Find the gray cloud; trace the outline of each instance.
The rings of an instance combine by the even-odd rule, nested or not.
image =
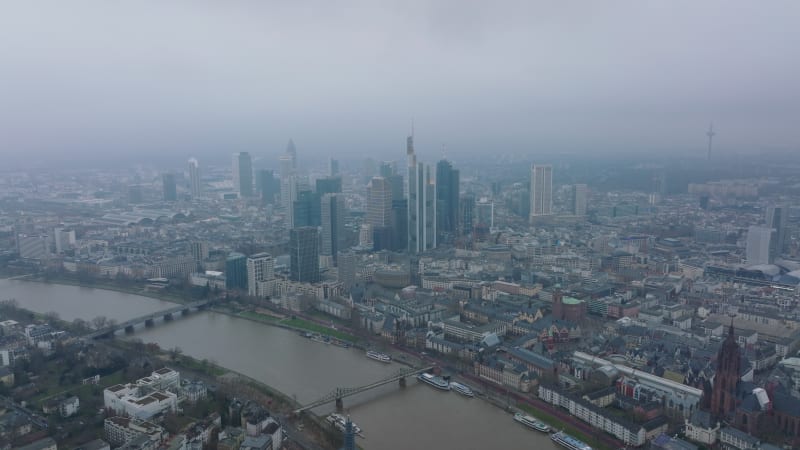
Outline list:
[[[124,2],[86,1],[20,2],[5,7],[0,19],[0,152],[36,160],[66,157],[175,155],[176,161],[192,154],[221,155],[244,149],[265,156],[277,154],[291,135],[305,154],[395,153],[402,158],[402,140],[412,116],[416,119],[420,151],[437,157],[441,143],[448,142],[448,155],[482,152],[593,151],[695,151],[704,148],[704,129],[710,119],[718,125],[718,151],[747,152],[768,148],[797,148],[800,143],[800,82],[796,52],[800,31],[794,22],[800,11],[798,2],[691,1],[631,2],[482,2],[476,1],[318,2]]]

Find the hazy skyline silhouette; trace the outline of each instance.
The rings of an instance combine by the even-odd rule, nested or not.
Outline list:
[[[707,124],[716,123],[715,152],[719,155],[797,149],[800,139],[800,82],[794,46],[800,37],[795,21],[800,9],[796,2],[685,1],[651,4],[644,2],[352,2],[151,2],[54,1],[7,4],[0,18],[0,153],[13,163],[22,165],[75,160],[135,161],[225,158],[241,150],[263,159],[279,155],[292,136],[302,158],[334,155],[402,159],[411,117],[415,119],[418,151],[422,159],[437,159],[445,142],[448,155],[554,152],[670,152],[705,156]]]

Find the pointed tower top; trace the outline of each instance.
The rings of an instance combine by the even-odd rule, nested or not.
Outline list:
[[[296,154],[296,148],[292,138],[290,138],[286,148],[286,151],[287,153]]]

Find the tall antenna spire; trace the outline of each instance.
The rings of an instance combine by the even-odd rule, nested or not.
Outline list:
[[[716,134],[713,129],[713,122],[711,122],[708,131],[707,130],[706,134],[708,137],[708,153],[707,157],[709,161],[711,160],[711,156],[712,144],[713,138]]]

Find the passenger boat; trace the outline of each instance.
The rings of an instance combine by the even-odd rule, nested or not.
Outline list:
[[[592,447],[572,436],[563,432],[564,431],[559,431],[559,432],[551,434],[551,440],[560,445],[568,449],[573,450],[593,450]]]
[[[468,397],[474,397],[474,393],[469,386],[460,383],[454,382],[450,382],[451,389],[458,393]]]
[[[312,341],[321,343],[330,344],[330,338],[327,336],[318,334],[314,334],[311,338]]]
[[[443,390],[450,390],[450,383],[440,377],[427,373],[422,373],[417,376],[419,380],[428,384],[438,389]]]
[[[346,423],[347,419],[344,415],[336,413],[332,413],[325,419],[330,423],[339,431],[344,432],[346,427]],[[356,435],[361,435],[362,430],[356,423],[351,420],[353,431]]]
[[[366,352],[366,356],[369,358],[382,362],[386,363],[390,363],[391,361],[391,357],[387,354],[371,350]]]
[[[524,415],[520,413],[516,413],[514,416],[514,420],[538,431],[546,433],[552,429],[548,425],[534,417],[528,415]]]

